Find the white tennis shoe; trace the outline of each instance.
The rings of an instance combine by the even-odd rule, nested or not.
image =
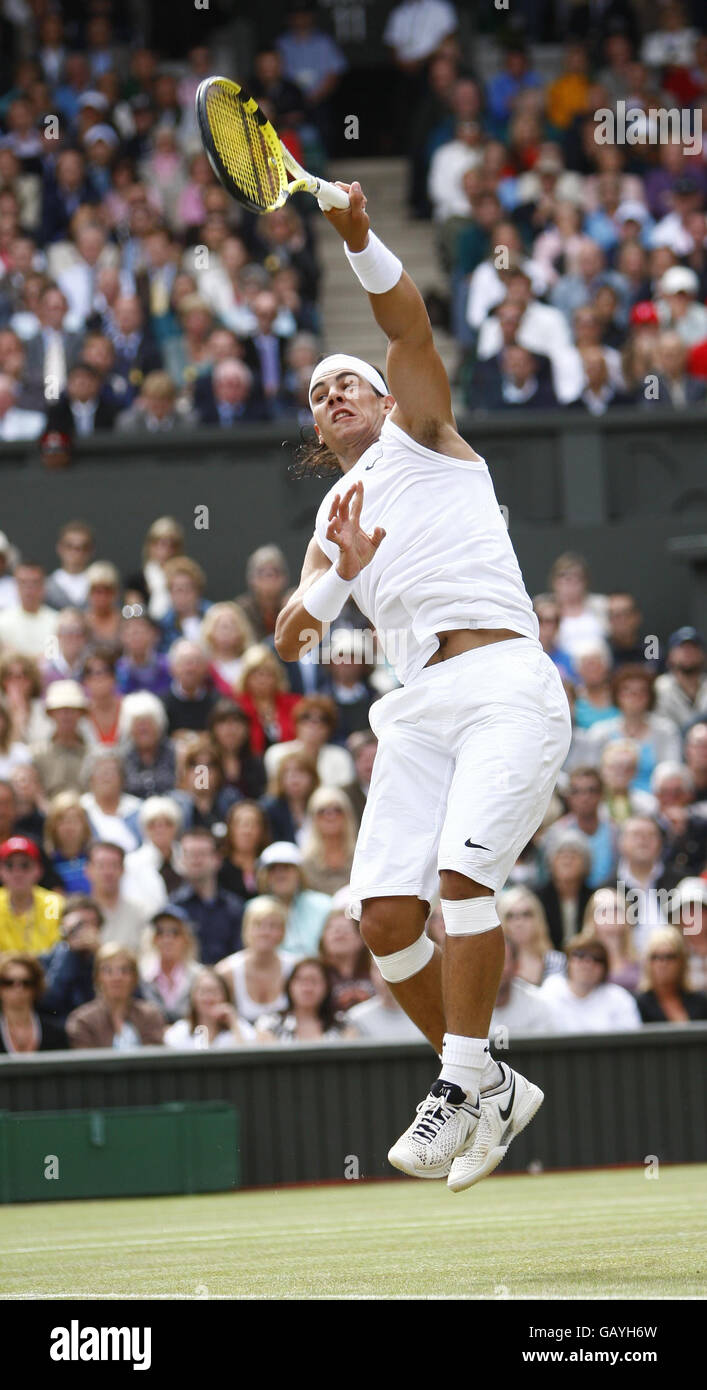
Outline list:
[[[433,1084],[427,1097],[417,1108],[416,1118],[388,1153],[388,1159],[393,1166],[411,1176],[430,1179],[448,1177],[454,1159],[470,1141],[479,1121],[480,1107],[471,1105],[463,1088],[447,1081],[437,1080]]]
[[[464,1190],[492,1173],[505,1156],[511,1142],[531,1121],[543,1102],[544,1094],[540,1089],[504,1063],[498,1063],[503,1078],[493,1089],[481,1092],[481,1115],[471,1140],[464,1149],[453,1158],[448,1178],[448,1187],[455,1192]]]

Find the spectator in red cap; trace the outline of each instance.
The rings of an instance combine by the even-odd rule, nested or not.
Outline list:
[[[649,300],[643,300],[636,303],[631,310],[630,317],[630,322],[632,326],[659,325],[659,321],[657,309],[654,303]]]
[[[60,895],[37,886],[42,871],[40,852],[35,842],[24,836],[12,836],[0,846],[0,877],[4,886],[0,890],[0,951],[27,951],[37,955],[51,948],[59,938],[63,900]]]

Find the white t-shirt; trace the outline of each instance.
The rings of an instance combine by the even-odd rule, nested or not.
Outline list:
[[[46,655],[47,640],[55,634],[58,622],[58,613],[45,605],[41,605],[37,613],[28,613],[20,607],[5,609],[0,612],[0,643],[6,648],[24,655],[42,657]]]
[[[62,568],[58,568],[51,574],[51,579],[57,582],[69,597],[73,605],[80,608],[86,603],[88,596],[88,570],[83,571],[77,574],[72,574]]]
[[[163,1044],[176,1049],[208,1050],[215,1049],[220,1050],[237,1048],[242,1045],[229,1030],[225,1029],[217,1034],[211,1042],[205,1043],[205,1035],[198,1031],[192,1032],[189,1019],[180,1019],[169,1027],[164,1033]],[[255,1030],[246,1022],[239,1018],[239,1026],[244,1044],[255,1042]]]
[[[504,1028],[509,1037],[528,1035],[555,1034],[558,1030],[552,1007],[548,1000],[543,997],[539,988],[520,978],[511,980],[510,995],[507,1003],[502,1006],[496,1005],[493,1011],[489,1033],[489,1038],[497,1043],[496,1030]]]
[[[428,192],[435,220],[444,221],[452,216],[469,217],[471,204],[463,187],[463,178],[467,170],[476,168],[481,161],[481,153],[460,139],[453,139],[440,146],[433,155],[428,176]]]
[[[403,0],[389,15],[383,37],[384,42],[395,49],[399,58],[405,61],[414,61],[426,58],[435,50],[446,36],[456,31],[458,23],[454,7],[448,0]]]
[[[20,765],[29,763],[32,759],[32,755],[27,744],[16,742],[11,744],[6,753],[0,753],[0,779],[8,780],[13,769]]]
[[[557,1031],[565,1033],[608,1033],[635,1029],[643,1026],[635,998],[621,986],[610,983],[601,984],[582,999],[572,993],[567,977],[554,973],[547,978],[539,988],[538,992],[554,1011]]]
[[[388,661],[403,686],[420,672],[438,647],[437,631],[461,629],[507,629],[537,641],[538,626],[485,461],[447,457],[418,443],[387,416],[379,438],[344,476],[346,490],[359,480],[365,487],[360,526],[369,533],[380,525],[387,533],[370,563],[364,567],[352,585],[352,595],[361,612],[372,622]],[[320,547],[334,565],[339,557],[338,547],[325,536],[333,497],[342,491],[341,479],[327,492],[316,515],[315,534]]]
[[[386,1006],[377,996],[357,1004],[346,1012],[346,1020],[355,1026],[357,1031],[362,1037],[386,1041],[425,1041],[424,1036],[404,1011],[397,1005],[393,1008]]]

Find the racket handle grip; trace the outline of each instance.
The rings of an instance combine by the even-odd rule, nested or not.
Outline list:
[[[315,192],[320,209],[325,212],[335,209],[342,210],[348,209],[350,205],[349,195],[343,190],[325,180],[318,180],[318,186]]]

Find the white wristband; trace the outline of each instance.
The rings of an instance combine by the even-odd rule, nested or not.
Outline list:
[[[391,290],[401,278],[403,266],[399,258],[385,246],[373,232],[369,231],[367,245],[359,252],[352,252],[344,242],[345,253],[353,270],[363,287],[368,293],[381,294]]]
[[[355,580],[349,581],[339,575],[334,564],[306,591],[301,601],[306,611],[313,617],[324,622],[334,620],[339,614],[352,591]]]

